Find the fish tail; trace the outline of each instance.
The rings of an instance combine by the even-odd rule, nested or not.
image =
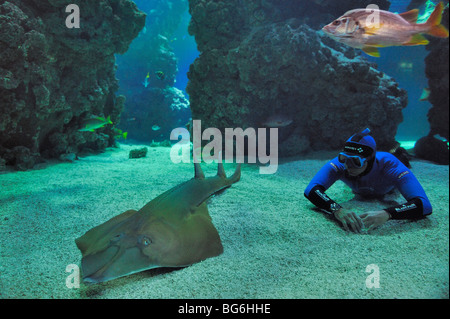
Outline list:
[[[441,24],[442,18],[442,14],[444,9],[444,5],[441,1],[436,7],[435,9],[425,24],[429,27],[429,31],[426,33],[435,37],[444,38],[450,37],[449,36],[449,31]]]

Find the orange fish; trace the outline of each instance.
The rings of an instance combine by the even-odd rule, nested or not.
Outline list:
[[[371,8],[350,10],[341,17],[326,26],[322,29],[326,34],[335,40],[354,48],[361,49],[368,55],[376,57],[380,57],[378,47],[403,46],[426,45],[430,42],[421,34],[425,34],[441,38],[447,38],[449,34],[448,30],[441,24],[442,14],[444,6],[441,1],[435,9],[429,18],[425,23],[417,23],[419,10],[415,9],[401,14],[397,14],[387,11]]]

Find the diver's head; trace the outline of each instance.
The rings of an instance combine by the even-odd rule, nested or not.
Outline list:
[[[373,162],[375,158],[376,152],[376,143],[374,139],[369,135],[371,130],[367,128],[359,133],[355,134],[346,141],[343,151],[339,154],[338,158],[340,162],[344,164],[347,171],[350,176],[358,176],[363,174],[367,172],[372,168]]]

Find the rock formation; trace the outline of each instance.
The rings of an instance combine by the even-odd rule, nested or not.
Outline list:
[[[115,76],[115,53],[124,53],[145,24],[145,14],[139,11],[131,0],[11,0],[0,1],[0,166],[13,165],[18,169],[30,168],[43,157],[57,157],[85,150],[101,150],[114,143],[114,126],[110,125],[92,132],[78,132],[84,120],[92,116],[110,116],[114,124],[119,121],[125,98],[114,95],[118,88],[118,82]],[[66,19],[69,14],[65,12],[66,5],[74,3],[79,5],[81,22],[80,28],[66,28]]]
[[[371,1],[340,1],[336,8],[337,1],[294,1],[228,0],[224,1],[190,0],[190,11],[192,18],[188,31],[195,36],[201,55],[190,67],[188,89],[193,119],[202,119],[202,127],[231,128],[259,127],[269,117],[277,114],[292,117],[293,123],[279,129],[279,156],[297,155],[309,150],[337,149],[342,146],[343,142],[357,130],[366,127],[371,128],[380,148],[387,147],[393,143],[398,125],[402,120],[402,110],[407,104],[406,91],[400,89],[394,80],[378,70],[355,50],[340,44],[326,37],[319,28],[337,17],[329,12],[345,12],[349,9],[369,5]],[[389,2],[380,2],[381,9],[386,9]]]
[[[429,80],[430,95],[428,99],[432,106],[428,113],[428,120],[430,124],[430,133],[426,136],[422,138],[416,143],[415,152],[418,157],[436,162],[442,164],[449,164],[449,150],[447,142],[449,139],[449,39],[444,39],[430,38],[430,44],[426,47],[430,52],[425,60],[426,66],[426,74]],[[443,15],[442,24],[449,28],[449,9],[447,7]],[[447,141],[434,136],[438,135],[442,138],[446,139]]]

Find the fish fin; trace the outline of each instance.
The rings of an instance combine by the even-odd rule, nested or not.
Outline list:
[[[429,88],[425,88],[422,93],[421,97],[420,97],[419,101],[427,101],[429,99],[430,93],[431,93]]]
[[[108,122],[106,123],[112,124],[113,124],[113,123],[110,118],[110,116],[108,116],[106,120]]]
[[[364,34],[369,36],[373,36],[376,35],[376,30],[370,31],[369,31],[366,29],[364,29]]]
[[[384,24],[382,23],[377,24],[379,25],[374,25],[370,27],[365,27],[363,30],[365,35],[372,36],[377,35],[379,30],[383,28]]]
[[[416,34],[411,37],[410,41],[403,44],[405,46],[426,45],[430,43],[429,42],[425,37],[420,34]]]
[[[437,37],[442,38],[446,38],[450,35],[449,34],[448,30],[442,25],[441,26],[442,17],[442,13],[444,9],[444,5],[441,1],[436,7],[435,9],[425,24],[429,26],[431,28],[430,29],[427,34]]]
[[[363,48],[362,47],[363,52],[364,52],[370,56],[376,57],[380,57],[380,54],[377,48],[372,46],[367,46]]]
[[[198,160],[196,155],[195,150],[193,150],[194,166],[195,170],[195,174],[194,178],[197,179],[205,179],[205,176],[202,170],[200,165],[200,161]]]
[[[400,14],[398,15],[400,16],[407,21],[412,24],[416,24],[418,19],[419,14],[419,10],[418,9],[414,9]]]
[[[235,170],[234,174],[229,178],[228,179],[231,184],[233,184],[239,181],[241,176],[241,163],[238,163]]]
[[[429,32],[427,33],[430,35],[440,38],[448,38],[449,36],[449,31],[442,25],[436,25],[438,26],[433,26]]]
[[[220,160],[218,164],[218,171],[217,176],[221,177],[222,178],[226,178],[225,169],[224,171],[223,163],[220,157]],[[218,153],[220,154],[222,152]],[[220,156],[222,155],[220,155],[218,155]]]

